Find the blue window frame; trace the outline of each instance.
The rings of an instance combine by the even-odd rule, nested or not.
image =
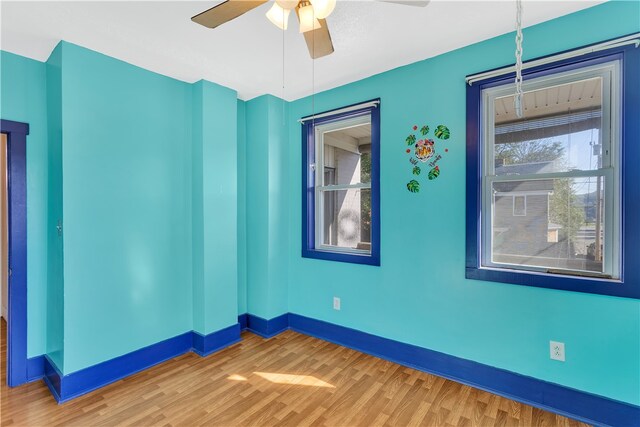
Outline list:
[[[548,106],[551,92],[560,93],[565,85],[569,90],[584,82],[597,83],[592,94],[600,94],[600,107],[559,113],[537,117],[535,112],[541,105],[529,105],[525,93],[525,120],[509,118],[509,103],[498,104],[500,97],[508,99],[515,73],[496,75],[470,83],[467,88],[467,147],[466,278],[480,280],[634,298],[640,298],[640,190],[637,183],[640,179],[640,119],[640,50],[631,42],[614,47],[552,62],[544,61],[523,70],[525,85],[529,82],[530,103],[543,98],[535,91],[546,90],[543,103]],[[576,156],[597,158],[588,165],[567,155],[562,162],[541,159],[520,162],[513,154],[502,155],[510,145],[534,144],[530,140],[556,141],[558,150],[564,149],[561,136],[573,135]],[[514,196],[527,196],[527,217],[513,218],[511,201]],[[551,258],[545,250],[558,246],[564,232],[566,256]],[[562,197],[563,188],[570,206],[561,216],[553,201]],[[533,227],[538,207],[538,223],[542,223],[545,232],[531,233],[530,242],[524,237]],[[579,148],[578,132],[590,130],[591,140]],[[509,216],[500,217],[500,202],[509,207]],[[595,214],[588,210],[586,199],[594,198]],[[536,246],[534,234],[546,242]],[[592,183],[597,190],[589,191],[584,186]],[[596,241],[587,245],[586,234]],[[525,225],[517,225],[518,221],[530,221]],[[525,256],[518,251],[532,251]],[[571,184],[556,185],[562,180]]]
[[[318,114],[301,119],[302,127],[302,257],[371,265],[380,265],[380,192],[379,187],[380,165],[380,99],[362,103]]]

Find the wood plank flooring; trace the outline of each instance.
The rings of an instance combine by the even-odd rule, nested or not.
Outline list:
[[[7,387],[5,377],[6,323],[2,320],[1,426],[111,426],[120,425],[197,426],[407,426],[411,425],[440,426],[578,426],[582,423],[467,386],[379,359],[350,349],[290,331],[267,340],[250,333],[242,333],[243,341],[227,349],[204,358],[191,353],[183,355],[61,405],[57,405],[42,380],[12,389]]]

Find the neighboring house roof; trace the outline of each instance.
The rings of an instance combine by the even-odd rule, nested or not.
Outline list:
[[[540,162],[516,164],[496,164],[495,171],[495,175],[524,175],[540,173],[551,173],[559,171],[555,161],[543,161],[545,162]]]
[[[500,176],[511,175],[528,175],[540,173],[551,173],[557,171],[556,161],[541,162],[517,164],[496,164],[495,169],[495,174]],[[549,193],[554,191],[553,180],[538,180],[534,181],[517,181],[494,183],[494,189],[499,192],[538,192],[543,191]]]
[[[553,180],[549,179],[544,180],[513,181],[503,182],[498,182],[494,183],[494,189],[497,193],[533,193],[529,195],[542,194],[549,194],[553,193],[554,187]],[[519,194],[512,194],[517,195]]]

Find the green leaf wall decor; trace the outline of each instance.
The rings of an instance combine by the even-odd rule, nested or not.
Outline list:
[[[419,192],[420,186],[419,182],[415,180],[411,180],[408,184],[407,182],[407,190],[413,193],[417,193]]]
[[[437,138],[441,139],[446,140],[450,138],[450,132],[448,128],[446,126],[442,125],[438,125],[434,133]]]
[[[436,166],[428,172],[428,179],[431,180],[435,179],[439,176],[440,172],[439,168],[440,167]]]

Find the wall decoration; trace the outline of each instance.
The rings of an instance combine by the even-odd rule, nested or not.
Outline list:
[[[431,180],[436,179],[439,175],[440,173],[439,168],[440,167],[436,166],[428,172],[428,179]]]
[[[442,158],[442,154],[439,153],[436,147],[437,140],[447,141],[451,135],[448,127],[444,125],[440,125],[436,126],[433,132],[433,138],[429,138],[430,127],[426,125],[419,127],[415,124],[412,128],[413,132],[406,137],[405,142],[408,147],[405,151],[410,156],[409,161],[412,166],[412,174],[417,177],[421,174],[422,170],[419,163],[427,163],[430,169],[427,175],[428,180],[434,180],[439,177],[441,171],[438,163]],[[406,185],[409,192],[417,194],[420,190],[420,182],[415,179],[411,179]],[[448,148],[444,148],[443,152],[448,153]]]
[[[450,131],[449,130],[446,126],[442,125],[438,125],[434,133],[437,138],[447,140],[445,139],[449,139],[450,135]]]
[[[434,140],[425,139],[424,140],[420,140],[416,143],[415,148],[415,152],[416,158],[422,162],[426,162],[434,153]]]
[[[419,182],[415,180],[411,180],[408,184],[407,182],[407,188],[410,192],[415,193],[419,192],[420,187],[420,183]]]

